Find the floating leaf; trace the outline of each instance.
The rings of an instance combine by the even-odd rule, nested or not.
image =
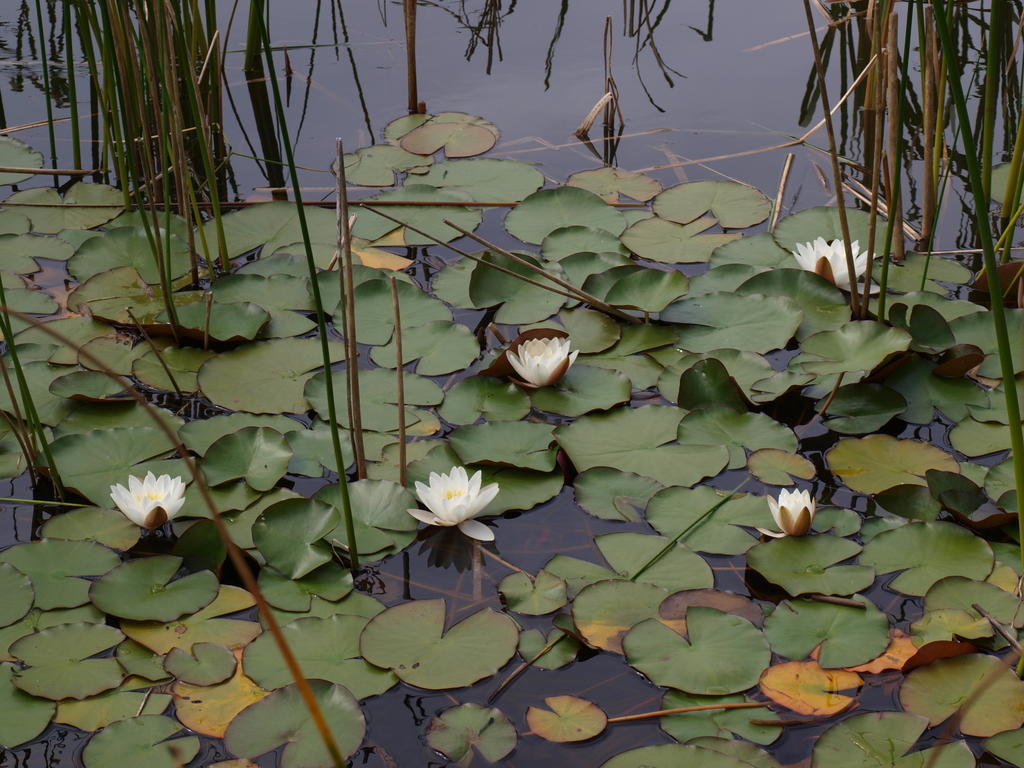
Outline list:
[[[663,536],[674,537],[687,532],[682,540],[692,550],[716,554],[742,554],[758,542],[743,527],[771,527],[772,520],[769,508],[763,498],[752,495],[735,495],[730,497],[725,493],[707,486],[694,488],[666,488],[651,499],[647,511],[647,521]]]
[[[661,729],[680,742],[688,742],[697,738],[709,736],[730,739],[741,737],[759,744],[769,744],[776,740],[782,731],[780,726],[757,724],[751,721],[771,719],[772,711],[765,706],[757,708],[724,709],[697,711],[665,716],[660,719]],[[750,699],[738,694],[711,697],[695,695],[673,690],[666,693],[662,701],[662,709],[668,709],[725,704],[750,703]]]
[[[556,628],[546,636],[539,630],[534,629],[521,632],[518,647],[519,655],[533,667],[546,670],[558,669],[566,665],[575,659],[580,647],[579,641]],[[547,646],[551,647],[542,655],[538,656]]]
[[[489,158],[480,158],[468,160],[457,159],[435,164],[425,174],[416,174],[415,183],[438,187],[463,195],[467,200],[480,201],[520,201],[544,185],[544,175],[529,163],[507,159]]]
[[[170,251],[166,248],[167,240],[161,230],[159,235],[161,244],[160,261],[158,260],[146,231],[143,227],[121,227],[103,233],[84,242],[68,261],[68,271],[78,282],[85,282],[88,278],[116,267],[133,267],[147,284],[156,285],[161,284],[161,261],[164,275],[173,281],[187,273],[190,266],[187,244],[174,235],[170,235]]]
[[[750,472],[762,482],[773,485],[786,486],[795,484],[792,478],[809,479],[813,478],[816,472],[813,464],[805,458],[797,454],[774,448],[765,448],[753,452],[748,458],[747,464]]]
[[[591,702],[574,696],[563,695],[546,697],[544,701],[548,709],[530,706],[526,714],[527,723],[532,731],[548,741],[561,743],[585,741],[598,735],[604,731],[607,723],[607,716],[601,709]]]
[[[704,217],[683,225],[656,216],[636,222],[623,232],[621,238],[623,244],[639,257],[666,264],[706,263],[716,248],[740,238],[740,234],[704,233],[718,222],[715,218]]]
[[[788,600],[779,604],[765,622],[764,632],[774,652],[788,659],[802,660],[818,649],[817,661],[823,668],[849,667],[869,661],[882,653],[888,646],[888,620],[871,601],[861,597],[862,608],[803,600]]]
[[[289,611],[305,611],[309,610],[313,595],[331,601],[339,600],[352,591],[353,579],[351,572],[345,570],[335,562],[328,562],[301,579],[290,579],[269,566],[262,568],[259,575],[259,585],[268,603],[277,608]]]
[[[214,486],[236,479],[243,479],[255,490],[263,492],[270,490],[285,473],[292,458],[292,450],[279,432],[267,427],[246,427],[232,434],[224,436],[213,443],[207,451],[201,466],[208,483]]]
[[[827,241],[843,240],[843,231],[837,207],[818,206],[782,218],[778,223],[773,233],[776,242],[784,249],[790,252],[794,252],[798,243],[809,243],[820,237]],[[851,241],[857,241],[860,248],[866,250],[868,242],[871,217],[867,212],[847,207],[846,215]],[[877,218],[877,231],[884,232],[886,224],[883,219]],[[876,239],[876,256],[883,254],[880,249],[882,239]]]
[[[80,701],[66,700],[58,703],[54,722],[73,726],[83,731],[95,732],[116,722],[140,716],[158,715],[165,711],[172,699],[170,695],[153,692],[147,681],[136,677],[130,677],[117,688]]]
[[[830,470],[841,478],[851,489],[864,493],[878,493],[897,485],[925,485],[924,476],[929,469],[957,472],[959,468],[954,458],[944,451],[930,444],[914,440],[901,440],[885,434],[877,434],[862,438],[849,438],[840,440],[825,456]]]
[[[225,646],[212,643],[195,643],[190,652],[173,647],[164,660],[164,668],[181,682],[199,686],[208,686],[223,682],[235,673],[236,658]]]
[[[433,376],[451,373],[468,367],[480,354],[479,345],[471,330],[463,325],[441,320],[402,330],[403,366],[418,359],[415,371],[418,375]],[[386,346],[374,348],[371,352],[372,361],[383,368],[396,368],[396,343],[394,338]]]
[[[959,711],[961,718],[958,724],[961,733],[972,736],[989,737],[1001,732],[1021,727],[1024,722],[1024,684],[1001,659],[979,654],[971,654],[947,659],[941,659],[909,672],[900,689],[900,703],[906,711],[927,717],[931,726],[937,725]]]
[[[0,721],[0,746],[9,750],[40,735],[49,724],[57,708],[53,702],[30,695],[15,687],[12,682],[12,676],[15,672],[14,664],[0,664],[0,712],[4,713]]]
[[[242,710],[266,697],[269,692],[260,687],[244,674],[241,664],[237,664],[233,676],[223,683],[207,686],[196,686],[183,682],[176,682],[172,689],[174,695],[175,715],[186,727],[198,733],[215,738],[223,738],[229,725]]]
[[[582,589],[572,603],[573,618],[580,634],[587,643],[594,647],[623,654],[623,639],[634,626],[647,619],[657,616],[658,607],[667,595],[665,590],[648,583],[628,581],[610,580],[596,582]],[[552,571],[552,563],[548,563],[547,569]]]
[[[217,578],[209,571],[202,571],[171,581],[181,565],[183,558],[167,555],[158,555],[126,562],[113,569],[91,587],[89,594],[93,603],[102,610],[115,616],[137,621],[150,620],[169,622],[186,614],[192,614],[210,604],[218,594]]]
[[[470,765],[475,752],[479,752],[480,756],[489,763],[495,763],[503,759],[514,749],[517,739],[515,728],[504,714],[496,708],[491,708],[469,703],[451,708],[431,720],[427,732],[427,744],[460,767]]]
[[[601,197],[606,203],[613,204],[617,203],[621,194],[644,203],[662,191],[662,186],[658,181],[642,173],[607,166],[602,168],[576,172],[570,175],[566,181],[566,186],[578,187],[589,191]]]
[[[831,727],[818,738],[812,753],[812,768],[918,768],[925,765],[937,768],[974,768],[975,758],[964,742],[958,741],[918,751],[909,752],[929,725],[924,718],[900,712],[878,712],[854,715]]]
[[[530,397],[533,407],[539,410],[572,417],[599,410],[606,410],[629,400],[631,391],[630,382],[626,376],[617,371],[593,367],[580,363],[570,368],[562,378],[555,384],[530,391]]]
[[[708,212],[719,219],[723,228],[746,228],[764,221],[771,212],[772,204],[766,196],[752,187],[729,181],[699,181],[676,185],[660,193],[652,203],[655,214],[669,220],[685,224]]]
[[[760,691],[771,700],[801,714],[816,716],[829,716],[843,711],[855,702],[855,698],[839,693],[841,691],[859,688],[863,682],[861,677],[855,673],[844,670],[824,670],[815,661],[792,661],[771,666],[762,673],[760,681]]]
[[[22,638],[11,644],[10,653],[29,667],[15,672],[13,682],[18,688],[32,695],[54,700],[71,698],[82,699],[118,686],[124,677],[124,671],[113,657],[95,659],[91,657],[116,645],[125,637],[118,629],[104,625],[80,622],[57,625]]]
[[[574,485],[576,502],[589,514],[598,518],[631,522],[641,521],[643,511],[651,497],[663,488],[661,484],[652,479],[606,467],[595,467],[577,475]]]
[[[815,273],[800,269],[780,268],[759,273],[745,280],[736,290],[743,294],[759,294],[785,297],[794,302],[803,312],[803,321],[796,331],[797,340],[802,340],[815,333],[838,329],[850,320],[849,301],[840,290],[831,283]]]
[[[687,351],[700,353],[725,348],[763,353],[784,347],[802,322],[803,314],[794,302],[784,297],[766,297],[759,294],[742,295],[730,293],[714,293],[692,298],[685,298],[670,305],[660,316],[663,321],[687,325],[679,331],[679,347]]]
[[[988,576],[993,564],[992,550],[985,540],[975,536],[968,530],[949,522],[914,522],[893,530],[881,533],[866,544],[860,558],[861,562],[872,566],[881,574],[902,571],[889,585],[890,589],[913,595],[923,595],[938,579],[956,575],[981,580]]]
[[[565,582],[542,568],[533,579],[525,572],[513,573],[502,580],[498,588],[508,609],[524,615],[543,615],[557,610],[567,603]]]
[[[222,644],[232,649],[244,647],[262,631],[260,625],[252,621],[218,618],[222,616],[251,608],[255,603],[251,595],[243,589],[227,585],[221,585],[217,598],[203,609],[190,616],[165,624],[145,622],[122,622],[121,627],[125,634],[133,640],[158,654],[166,654],[173,648],[191,649],[194,643],[209,642]]]
[[[360,199],[363,206],[352,229],[352,236],[374,241],[392,232],[399,226],[393,221],[378,215],[373,211],[372,202],[377,201],[388,203],[384,211],[394,219],[428,233],[424,236],[407,229],[403,230],[405,244],[409,246],[432,246],[439,242],[446,243],[462,236],[459,232],[443,223],[448,220],[472,232],[479,224],[482,216],[480,209],[460,206],[459,203],[471,204],[461,193],[423,184],[412,183],[391,191]],[[413,205],[400,205],[408,201]],[[428,203],[443,203],[434,206]]]
[[[656,684],[702,695],[736,693],[754,685],[772,659],[766,638],[745,619],[705,607],[693,606],[687,612],[686,639],[656,620],[644,621],[633,628],[623,639],[623,647],[628,662]]]
[[[103,184],[75,182],[62,197],[52,186],[35,188],[19,191],[4,201],[8,204],[17,203],[25,205],[17,210],[31,221],[33,232],[40,234],[55,234],[68,229],[90,229],[101,225],[111,220],[123,210],[124,198],[120,190]]]
[[[420,155],[431,155],[443,148],[448,158],[462,158],[481,154],[493,147],[498,137],[498,128],[481,118],[460,113],[441,113],[433,116],[401,137],[400,145],[404,150]]]
[[[361,634],[360,646],[363,657],[372,664],[393,670],[401,680],[411,685],[434,690],[463,687],[495,673],[515,653],[519,630],[509,617],[486,608],[461,621],[444,633],[445,602],[439,599],[408,602],[389,608],[372,619]]]
[[[42,154],[34,150],[27,144],[13,137],[7,136],[0,136],[0,165],[8,167],[23,168],[43,168],[43,158]],[[0,186],[15,184],[32,178],[32,173],[2,172],[0,176]]]
[[[881,384],[858,382],[839,387],[828,406],[828,419],[825,423],[831,429],[842,434],[860,434],[876,431],[907,408],[907,402],[901,394]],[[825,407],[823,400],[819,407]]]
[[[420,154],[414,154],[397,147],[385,144],[361,148],[351,154],[345,154],[343,159],[346,179],[347,183],[362,186],[391,186],[395,184],[395,173],[430,164],[431,158],[425,158]]]
[[[628,532],[601,535],[594,540],[604,557],[616,572],[628,578],[645,582],[673,591],[690,589],[711,588],[715,577],[704,559],[686,547],[660,536]]]
[[[71,608],[88,602],[90,582],[83,578],[105,574],[120,563],[117,553],[92,542],[78,541],[44,540],[16,545],[0,553],[0,561],[10,564],[30,578],[35,591],[35,607],[45,610],[56,608]]]
[[[871,371],[891,355],[906,350],[910,342],[910,335],[903,330],[873,321],[851,321],[838,330],[817,333],[805,339],[801,344],[802,353],[791,361],[791,367],[819,375]]]
[[[320,541],[338,525],[341,517],[336,509],[322,502],[312,499],[299,498],[281,500],[263,511],[253,527],[253,539],[255,544],[270,565],[290,578],[301,578],[332,559],[332,552],[328,543]]]
[[[765,414],[753,413],[739,413],[731,408],[719,406],[700,410],[686,415],[678,426],[678,438],[680,445],[725,446],[730,452],[729,469],[740,468],[746,464],[745,449],[752,451],[764,448],[774,448],[787,451],[795,451],[798,446],[798,440],[792,431]]]
[[[526,243],[539,244],[551,233],[564,227],[581,226],[603,230],[613,235],[620,235],[626,227],[626,220],[622,213],[607,204],[599,197],[591,192],[575,187],[567,186],[553,189],[543,189],[527,197],[507,215],[505,225],[508,233]]]
[[[0,627],[5,627],[24,617],[32,607],[35,596],[31,581],[26,575],[8,562],[0,563]]]
[[[123,720],[112,724],[95,735],[86,746],[82,754],[86,768],[111,768],[129,765],[145,765],[149,768],[176,768],[191,761],[200,750],[199,739],[194,736],[171,737],[179,733],[181,726],[172,718],[160,715],[146,715],[140,717]]]
[[[865,565],[835,565],[861,552],[861,546],[855,542],[829,535],[814,535],[773,539],[759,544],[747,552],[747,564],[770,581],[782,587],[791,595],[818,593],[829,595],[849,595],[867,589],[874,581],[874,569]]]
[[[555,451],[551,446],[553,439],[551,426],[526,422],[496,422],[473,426],[464,426],[454,431],[449,438],[451,446],[465,464],[485,463],[547,472],[555,468]]]
[[[439,417],[453,425],[473,424],[482,416],[487,422],[502,421],[516,421],[522,418],[529,412],[530,404],[529,397],[516,385],[498,379],[482,376],[477,376],[464,379],[455,384],[447,393],[443,403],[438,410]]]

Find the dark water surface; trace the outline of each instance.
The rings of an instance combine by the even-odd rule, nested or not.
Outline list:
[[[613,74],[619,89],[625,128],[611,159],[625,169],[649,169],[666,186],[685,180],[727,177],[753,185],[773,198],[787,151],[796,154],[781,214],[833,201],[814,169],[817,164],[830,179],[823,128],[803,146],[705,162],[692,161],[771,147],[800,135],[821,116],[804,108],[812,65],[803,6],[798,0],[668,0],[650,4],[653,33],[624,30],[624,0],[446,0],[419,5],[419,92],[429,111],[465,111],[493,121],[503,133],[491,155],[535,162],[552,181],[561,182],[572,172],[601,166],[601,159],[571,134],[604,91],[602,40],[606,17],[612,17]],[[287,46],[292,75],[285,78],[280,53],[277,73],[289,93],[288,118],[307,199],[332,198],[333,178],[327,171],[339,136],[349,151],[381,140],[385,124],[406,112],[406,78],[400,4],[365,0],[271,2],[271,34],[275,46]],[[446,597],[452,621],[488,606],[500,609],[495,585],[510,572],[490,556],[474,569],[465,540],[432,536],[365,570],[357,586],[388,604],[411,598]],[[456,703],[482,702],[518,661],[493,678],[469,689],[430,693],[401,685],[362,704],[368,720],[367,745],[381,745],[389,757],[370,747],[352,757],[354,765],[414,767],[445,764],[422,740],[431,717]],[[595,654],[558,671],[530,670],[494,702],[524,734],[526,708],[553,694],[575,694],[591,699],[613,716],[660,709],[661,692],[610,653]],[[556,499],[527,513],[508,515],[498,521],[497,553],[532,574],[559,552],[591,559],[595,534],[647,527],[603,522],[581,512],[567,487]],[[0,0],[0,91],[6,128],[46,119],[33,5],[15,0]],[[259,153],[241,62],[248,3],[241,2],[227,38],[227,79],[236,110],[225,130],[232,148],[233,200],[269,199],[268,181],[250,155]],[[653,720],[611,727],[599,738],[579,745],[556,745],[532,736],[523,736],[504,766],[594,766],[631,747],[671,741]],[[86,736],[65,726],[52,726],[41,740],[0,756],[0,767],[60,768],[78,765]],[[959,194],[948,194],[935,248],[973,247]],[[770,750],[784,765],[801,761],[824,725],[790,726]],[[858,39],[848,24],[842,60],[837,52],[828,65],[833,104],[856,75]],[[29,507],[0,508],[0,543],[31,540],[38,522]],[[857,161],[862,158],[861,112],[851,100],[836,115],[842,151]],[[867,709],[894,709],[899,675],[872,677],[860,698]],[[723,558],[712,559],[718,588],[747,592],[743,571]],[[67,94],[62,41],[57,33],[44,43],[52,58],[53,92]],[[890,615],[913,621],[915,606],[898,607],[903,597],[878,588],[871,596]],[[817,467],[836,436],[815,426],[822,434],[803,444]],[[70,123],[56,125],[60,168],[71,166]],[[11,133],[47,154],[45,125]],[[506,244],[498,212],[486,213],[480,234]],[[217,742],[207,740],[193,767],[229,758]],[[441,248],[418,249],[417,260],[434,265],[452,256]],[[949,449],[945,425],[936,424],[918,436]],[[26,479],[0,485],[6,497],[32,494]],[[867,501],[842,492],[830,500],[866,512]],[[550,628],[550,617],[520,617],[524,627]],[[311,493],[324,482],[295,478],[297,491]],[[88,93],[85,65],[74,68],[80,94]],[[745,478],[727,472],[715,484],[731,488]],[[222,29],[226,29],[234,4],[221,0]],[[827,504],[834,490],[823,483],[815,490]],[[57,118],[67,116],[67,102],[58,98]],[[272,754],[256,762],[269,768],[278,758]],[[497,15],[498,24],[489,29],[480,20]],[[816,14],[820,36],[827,20]],[[47,183],[44,176],[19,188]],[[915,211],[913,186],[907,210]]]

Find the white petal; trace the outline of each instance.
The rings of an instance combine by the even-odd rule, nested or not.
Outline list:
[[[436,517],[432,514],[419,509],[407,509],[406,512],[418,520],[429,525],[440,525]]]
[[[484,510],[497,495],[499,491],[499,483],[491,483],[482,488],[472,503],[472,515],[474,517]]]
[[[459,529],[466,535],[472,538],[482,541],[493,541],[495,537],[493,530],[476,520],[466,520],[459,524]]]
[[[758,527],[754,528],[764,535],[773,538],[783,538],[788,534],[777,532],[771,531]]]

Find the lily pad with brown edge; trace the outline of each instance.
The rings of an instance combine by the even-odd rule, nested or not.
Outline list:
[[[181,730],[180,724],[170,717],[159,715],[146,715],[139,717],[118,721],[93,736],[83,751],[82,756],[86,768],[110,768],[121,765],[145,765],[149,768],[175,768],[192,760],[200,749],[199,739],[190,735],[177,736]]]
[[[695,551],[717,554],[736,555],[748,551],[758,540],[744,529],[756,527],[770,528],[772,524],[771,512],[763,498],[752,494],[737,494],[730,497],[726,492],[706,486],[691,488],[667,487],[652,497],[646,511],[646,519],[661,535],[672,538],[688,530],[681,540],[686,546]]]
[[[263,631],[260,625],[252,621],[222,617],[254,607],[255,602],[251,595],[243,589],[228,585],[221,585],[218,595],[213,602],[194,614],[165,624],[150,622],[122,622],[121,627],[125,634],[134,641],[160,655],[166,654],[174,647],[190,650],[194,643],[203,642],[219,643],[233,649],[244,647]]]
[[[236,663],[235,655],[225,646],[213,643],[195,643],[190,652],[179,648],[173,648],[164,659],[164,668],[179,681],[198,686],[209,686],[224,682],[234,674]]]
[[[287,330],[294,332],[285,333],[283,328],[275,333],[271,327],[272,315],[264,308],[248,301],[231,302],[213,301],[210,305],[209,316],[204,302],[195,301],[180,307],[176,312],[180,335],[199,344],[211,340],[234,344],[252,340],[258,336],[290,336],[310,330],[313,324],[308,319],[295,315],[300,319]],[[166,312],[162,312],[153,319],[164,326],[151,326],[151,332],[166,335],[169,330],[169,317]]]
[[[565,581],[542,568],[534,578],[522,571],[511,574],[503,579],[497,587],[507,608],[516,613],[535,616],[550,613],[564,606],[567,601]]]
[[[847,670],[861,674],[876,674],[890,670],[902,670],[908,661],[917,653],[918,649],[910,635],[896,628],[892,628],[889,632],[889,644],[884,652],[868,662],[847,668]]]
[[[638,522],[643,519],[643,512],[652,496],[665,487],[653,479],[607,467],[594,467],[577,475],[574,484],[576,502],[590,515],[603,519],[630,522]]]
[[[658,607],[668,594],[666,590],[649,583],[620,580],[602,580],[581,589],[572,602],[572,617],[582,637],[592,647],[623,654],[623,639],[634,626],[658,615]],[[547,567],[551,570],[551,562]]]
[[[811,768],[908,768],[925,765],[941,768],[974,768],[975,759],[969,747],[961,740],[915,751],[910,751],[928,726],[926,718],[899,712],[874,712],[854,715],[832,726],[822,734],[813,747]]]
[[[31,579],[35,595],[34,606],[44,610],[59,608],[73,608],[87,602],[90,583],[87,579],[105,574],[120,563],[120,559],[115,552],[97,543],[86,541],[67,541],[55,539],[18,544],[0,553],[0,562],[9,564]]]
[[[841,669],[825,670],[814,661],[791,661],[774,665],[764,670],[759,681],[760,691],[771,700],[797,713],[814,716],[830,716],[843,711],[855,703],[856,699],[840,692],[859,689],[864,681],[858,674]]]
[[[910,595],[924,595],[935,582],[950,575],[982,580],[989,575],[994,562],[993,551],[985,540],[974,535],[969,531],[953,523],[938,521],[934,522],[913,522],[899,528],[879,534],[866,544],[859,560],[882,574],[900,571],[899,575],[888,585],[890,589]]]
[[[595,543],[609,564],[616,572],[629,579],[649,583],[671,591],[710,588],[714,586],[714,574],[705,560],[681,543],[675,543],[664,537],[632,532],[602,534],[595,538]]]
[[[701,353],[724,348],[761,353],[785,347],[801,323],[804,315],[797,305],[788,298],[758,294],[743,295],[720,292],[692,298],[685,298],[671,304],[660,315],[662,321],[686,325],[679,332],[678,347],[688,352]]]
[[[518,652],[523,661],[530,663],[535,668],[546,670],[558,669],[572,662],[576,657],[580,647],[579,641],[556,628],[546,635],[540,630],[536,629],[525,630],[521,632],[518,647]],[[547,651],[542,653],[547,646],[551,646]]]
[[[182,558],[169,555],[157,555],[125,562],[112,570],[92,585],[89,591],[90,598],[95,605],[109,614],[130,620],[170,622],[186,614],[192,614],[210,604],[218,594],[217,578],[209,571],[199,571],[171,581],[181,566]]]
[[[692,485],[704,478],[717,474],[728,463],[728,451],[723,447],[667,445],[675,441],[678,424],[684,413],[681,409],[664,406],[648,406],[637,408],[622,407],[605,413],[583,416],[572,423],[555,430],[555,437],[579,471],[601,466],[614,468],[651,478],[665,485]]]
[[[427,744],[454,764],[462,768],[470,765],[476,752],[489,763],[496,763],[504,758],[515,748],[517,737],[515,728],[505,715],[496,708],[467,703],[448,709],[432,719],[427,729],[426,738]]]
[[[686,224],[679,224],[660,217],[652,217],[634,223],[620,235],[622,243],[638,257],[665,264],[686,264],[707,262],[716,248],[741,238],[739,233],[707,233],[708,229],[719,223],[715,218],[707,217],[700,218]]]
[[[83,699],[118,686],[126,675],[114,657],[90,658],[119,644],[124,636],[118,629],[100,624],[79,622],[59,625],[39,631],[15,641],[10,648],[10,654],[27,666],[14,673],[13,682],[20,689],[34,696],[54,700],[69,699]]]
[[[516,649],[519,630],[511,618],[486,608],[473,614],[445,631],[445,600],[419,600],[394,606],[375,616],[366,626],[360,638],[360,649],[363,657],[372,664],[395,672],[401,680],[411,685],[432,690],[464,687],[493,674],[511,658]]]
[[[750,599],[735,593],[713,589],[692,589],[677,592],[667,596],[659,606],[658,617],[677,630],[685,632],[687,612],[692,607],[707,607],[745,619],[756,627],[761,628],[764,620],[764,616],[760,607]]]
[[[359,643],[360,634],[371,618],[340,613],[327,617],[299,618],[283,626],[282,630],[288,645],[306,676],[342,685],[359,700],[381,694],[397,684],[398,679],[392,671],[372,665],[360,658]],[[272,635],[266,632],[247,646],[242,657],[242,665],[246,674],[261,687],[270,690],[288,685],[293,679]]]
[[[14,665],[5,663],[0,665],[0,710],[4,715],[0,720],[0,746],[9,750],[23,743],[34,739],[43,732],[55,714],[56,705],[51,701],[28,694],[13,685],[12,677],[16,670]]]
[[[869,599],[860,597],[862,608],[803,600],[787,600],[780,603],[765,621],[764,632],[774,652],[787,659],[803,660],[817,649],[817,662],[824,668],[849,667],[865,663],[884,652],[889,642],[889,625],[886,617]]]
[[[959,729],[964,735],[986,737],[1021,727],[1024,722],[1024,684],[1001,659],[981,654],[971,654],[936,661],[909,672],[900,688],[899,701],[906,711],[927,717],[931,726],[938,725],[956,713],[960,712]],[[969,698],[970,706],[964,706]]]
[[[551,189],[542,189],[527,197],[506,216],[505,229],[513,236],[526,243],[540,245],[549,234],[564,227],[579,226],[601,229],[613,235],[620,235],[628,224],[622,213],[606,203],[598,196],[589,191],[576,187],[567,186]]]
[[[215,738],[223,738],[229,725],[239,713],[250,705],[265,698],[270,692],[260,687],[244,674],[241,662],[237,663],[233,675],[225,682],[208,686],[198,686],[179,681],[175,682],[171,690],[174,696],[175,714],[182,724],[194,732]],[[240,655],[240,651],[235,651],[236,660]]]
[[[726,709],[715,709],[667,715],[660,718],[660,727],[679,742],[686,742],[703,737],[715,737],[728,739],[743,738],[758,744],[767,745],[778,739],[782,732],[781,726],[759,724],[751,721],[773,719],[773,712],[766,705],[761,707]],[[702,696],[674,690],[666,692],[661,703],[662,710],[690,707],[711,706],[717,704],[738,704],[755,702],[741,694],[733,694],[717,696]]]
[[[86,732],[94,732],[120,721],[135,717],[161,714],[166,710],[172,699],[168,694],[154,692],[150,683],[146,680],[135,677],[128,677],[119,687],[79,701],[73,700],[65,700],[58,703],[54,723],[72,726]]]
[[[939,469],[950,472],[959,472],[958,464],[952,456],[936,446],[916,440],[900,439],[884,434],[875,434],[867,437],[841,439],[826,455],[828,468],[852,489],[864,493],[878,493],[897,485],[925,485],[924,476],[929,469]]]
[[[32,231],[38,234],[55,234],[67,229],[89,229],[105,224],[123,211],[124,197],[121,191],[105,184],[76,182],[62,195],[52,187],[39,187],[16,192],[3,202],[7,204],[18,203],[23,204],[16,210],[31,221]]]
[[[624,195],[634,200],[645,202],[661,192],[662,186],[656,179],[641,173],[613,167],[602,167],[602,168],[579,171],[572,174],[566,180],[566,185],[585,189],[601,197],[606,203],[614,204],[619,201],[620,195]]]
[[[249,344],[220,354],[207,361],[199,370],[197,378],[201,392],[215,404],[234,410],[272,414],[305,412],[310,407],[303,393],[308,382],[323,365],[323,360],[320,343],[313,339],[281,339]],[[343,345],[332,342],[329,346],[332,363],[344,359]]]
[[[793,596],[812,593],[831,595],[851,595],[866,589],[874,582],[875,570],[867,565],[839,565],[862,551],[861,545],[849,540],[826,534],[796,537],[788,536],[760,543],[747,552],[747,564],[769,581],[780,586]]]
[[[646,620],[633,627],[621,641],[628,663],[656,684],[702,695],[716,695],[740,692],[756,684],[760,675],[771,661],[771,652],[764,635],[745,619],[702,606],[695,606],[688,609],[685,638],[657,620]]]
[[[578,697],[567,695],[545,697],[544,702],[547,709],[534,706],[529,707],[526,714],[527,723],[533,733],[548,741],[559,743],[564,743],[585,741],[601,734],[606,727],[608,718],[604,711],[592,702]]]

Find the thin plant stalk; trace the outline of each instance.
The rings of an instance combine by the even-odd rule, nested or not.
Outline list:
[[[822,106],[829,143],[829,155],[832,167],[840,227],[843,239],[848,272],[850,276],[850,305],[855,317],[859,317],[859,307],[856,274],[844,198],[841,169],[839,165],[837,144],[827,92],[827,86],[822,58],[810,6],[809,0],[803,0],[815,64],[818,83],[819,96]]]
[[[981,146],[981,178],[986,201],[990,200],[995,126],[1002,66],[1001,53],[1005,34],[1006,0],[991,0],[990,6],[984,81],[983,86]]]
[[[367,473],[362,424],[362,416],[358,361],[358,344],[356,324],[356,311],[354,273],[351,245],[351,221],[348,211],[347,188],[343,146],[340,138],[336,138],[336,202],[338,267],[340,295],[339,303],[342,314],[343,335],[346,347],[346,364],[348,395],[347,401],[350,415],[350,434],[358,479],[366,479]]]
[[[889,115],[887,135],[888,179],[887,189],[888,219],[894,233],[890,258],[899,264],[904,258],[904,239],[902,233],[901,183],[902,134],[901,103],[905,96],[906,82],[900,78],[900,56],[896,40],[898,32],[898,17],[895,13],[889,18],[888,29],[889,44],[886,65],[886,109]],[[911,26],[908,19],[908,31]]]
[[[74,54],[72,10],[71,0],[63,0],[63,28],[70,114],[72,151],[73,155],[73,166],[76,170],[82,168],[79,116],[77,98],[77,89]]]
[[[398,416],[399,484],[403,486],[407,485],[406,470],[407,449],[406,444],[406,435],[403,354],[400,305],[396,277],[392,275],[390,279],[391,294],[394,313],[394,333],[396,365],[397,409]]]
[[[413,114],[420,112],[418,92],[416,49],[416,30],[417,0],[403,0],[403,9],[406,44],[406,63],[407,69],[408,113]]]
[[[290,140],[279,87],[276,77],[270,77],[274,104],[281,130],[281,139],[285,150],[295,196],[296,208],[302,237],[316,313],[324,370],[325,391],[328,407],[328,420],[330,427],[333,451],[338,471],[338,488],[340,505],[345,526],[349,560],[352,570],[359,569],[359,558],[348,486],[341,449],[331,366],[332,365],[323,305],[305,212],[301,202],[300,186]],[[262,17],[263,0],[252,0],[267,70],[273,72],[271,45]],[[335,746],[331,755],[338,754]]]
[[[57,156],[53,112],[50,71],[49,64],[49,55],[46,49],[46,39],[44,33],[44,24],[41,4],[40,0],[35,0],[39,53],[42,67],[44,90],[46,98],[47,125],[50,150],[51,168],[57,168]],[[54,175],[54,184],[58,184],[58,178]]]
[[[988,213],[987,203],[974,135],[961,82],[954,68],[957,59],[945,11],[945,0],[932,0],[936,9],[935,20],[940,42],[950,75],[949,86],[960,126],[975,212],[975,222],[991,297],[990,308],[997,347],[1007,413],[1013,465],[1014,483],[1018,500],[1024,500],[1024,433],[1021,428],[1020,408],[1015,381],[1015,371],[1003,303],[999,300],[1000,286]],[[1018,515],[1018,532],[1022,568],[1024,568],[1024,515]],[[1018,664],[1018,676],[1024,671]]]
[[[9,315],[28,322],[58,342],[76,350],[81,358],[93,369],[103,373],[119,383],[174,446],[176,451],[192,478],[193,482],[209,512],[210,517],[245,588],[253,597],[261,618],[275,642],[317,729],[331,756],[336,768],[344,768],[346,763],[339,750],[322,711],[297,660],[288,643],[275,616],[247,562],[246,557],[235,543],[228,530],[212,497],[204,476],[176,433],[160,415],[156,408],[126,380],[119,376],[94,355],[51,327],[31,317],[7,308],[5,304],[0,312],[0,324],[9,325]]]
[[[877,232],[877,221],[879,201],[882,149],[882,135],[884,124],[884,111],[882,107],[882,95],[885,91],[887,69],[886,65],[890,51],[881,45],[881,16],[879,13],[876,28],[878,33],[873,40],[877,43],[876,58],[876,76],[873,80],[874,89],[873,102],[875,106],[873,117],[870,188],[869,221],[868,238],[866,246],[868,255],[860,317],[867,317]],[[831,396],[820,414],[826,410],[831,401]],[[890,48],[895,42],[890,36],[888,43]]]

